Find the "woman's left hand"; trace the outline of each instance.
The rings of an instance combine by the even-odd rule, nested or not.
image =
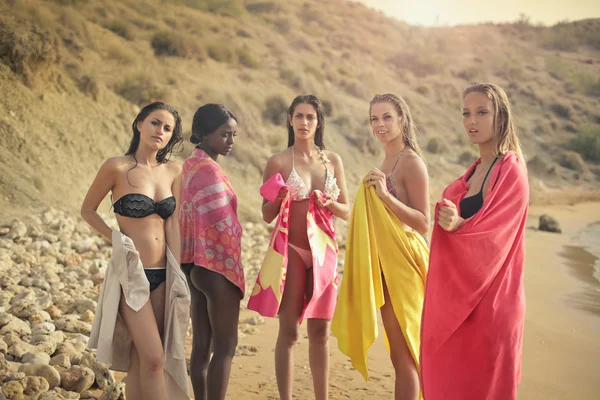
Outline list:
[[[440,205],[438,213],[438,224],[445,230],[450,232],[454,231],[460,227],[464,221],[464,219],[458,215],[458,211],[456,205],[448,199],[443,199]]]
[[[380,198],[383,198],[389,194],[386,183],[386,176],[383,172],[376,168],[373,168],[367,175],[364,179],[364,182],[368,188],[369,187],[374,186],[377,194]]]

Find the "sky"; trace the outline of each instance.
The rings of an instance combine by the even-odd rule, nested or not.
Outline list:
[[[453,0],[357,0],[370,7],[384,11],[387,15],[406,22],[412,25],[432,26],[472,24],[487,22],[512,22],[518,20],[521,14],[528,16],[532,23],[542,23],[546,25],[552,25],[558,22],[567,20],[572,21],[590,18],[600,18],[600,0]]]

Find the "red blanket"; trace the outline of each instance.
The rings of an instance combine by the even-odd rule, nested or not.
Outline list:
[[[451,232],[444,231],[436,222],[431,241],[429,274],[426,287],[421,336],[421,360],[423,393],[426,400],[515,400],[521,373],[522,340],[525,308],[523,277],[525,249],[525,226],[528,209],[529,190],[526,170],[514,153],[507,153],[497,164],[493,171],[488,192],[483,205],[477,214],[466,220],[458,230]],[[479,161],[462,176],[445,189],[443,197],[458,205],[469,189],[467,180]]]

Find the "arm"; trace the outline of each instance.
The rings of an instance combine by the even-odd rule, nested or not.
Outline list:
[[[399,219],[422,235],[425,235],[429,229],[430,219],[429,194],[429,181],[426,167],[422,159],[417,154],[412,154],[405,158],[401,168],[395,168],[393,179],[398,182],[406,188],[408,198],[408,202],[412,207],[408,206],[397,199],[387,191],[385,184],[385,176],[382,185],[385,189],[380,196],[385,203]]]
[[[262,209],[262,213],[263,219],[266,223],[270,224],[277,216],[279,212],[282,200],[285,196],[285,192],[286,191],[282,190],[283,193],[280,193],[276,202],[272,203],[265,199],[263,199]],[[263,175],[263,183],[280,171],[281,166],[277,159],[273,155],[267,162]]]
[[[174,212],[167,220],[165,224],[165,231],[166,241],[168,246],[175,257],[178,263],[180,263],[180,255],[181,250],[180,233],[179,217],[181,198],[181,190],[182,176],[181,172],[182,168],[179,164],[176,164],[176,176],[172,186],[172,193],[176,200],[176,208]]]
[[[337,153],[331,153],[330,156],[334,169],[334,175],[336,178],[338,186],[340,189],[340,194],[338,197],[337,201],[329,200],[323,204],[333,215],[344,220],[347,220],[350,214],[350,207],[348,203],[348,195],[343,166],[341,158]]]
[[[97,211],[100,204],[106,196],[113,188],[116,182],[116,177],[118,173],[117,161],[114,157],[105,161],[98,172],[96,177],[89,189],[83,202],[80,213],[83,219],[94,229],[110,241],[112,241],[112,230],[100,216]]]

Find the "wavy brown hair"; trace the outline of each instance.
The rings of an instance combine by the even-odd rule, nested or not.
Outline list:
[[[526,166],[525,160],[517,133],[512,114],[510,102],[506,93],[502,88],[495,84],[491,83],[477,83],[469,86],[464,89],[462,98],[465,99],[468,94],[473,93],[480,93],[484,94],[492,101],[494,109],[494,127],[493,142],[494,156],[501,157],[509,151],[513,151],[517,156],[523,165]]]
[[[417,128],[414,122],[408,105],[403,98],[393,93],[384,93],[382,94],[376,94],[370,103],[369,112],[369,118],[370,120],[371,109],[374,104],[383,103],[389,103],[394,106],[400,118],[400,127],[404,144],[415,152],[419,157],[424,158],[421,151],[417,140],[416,133]]]

